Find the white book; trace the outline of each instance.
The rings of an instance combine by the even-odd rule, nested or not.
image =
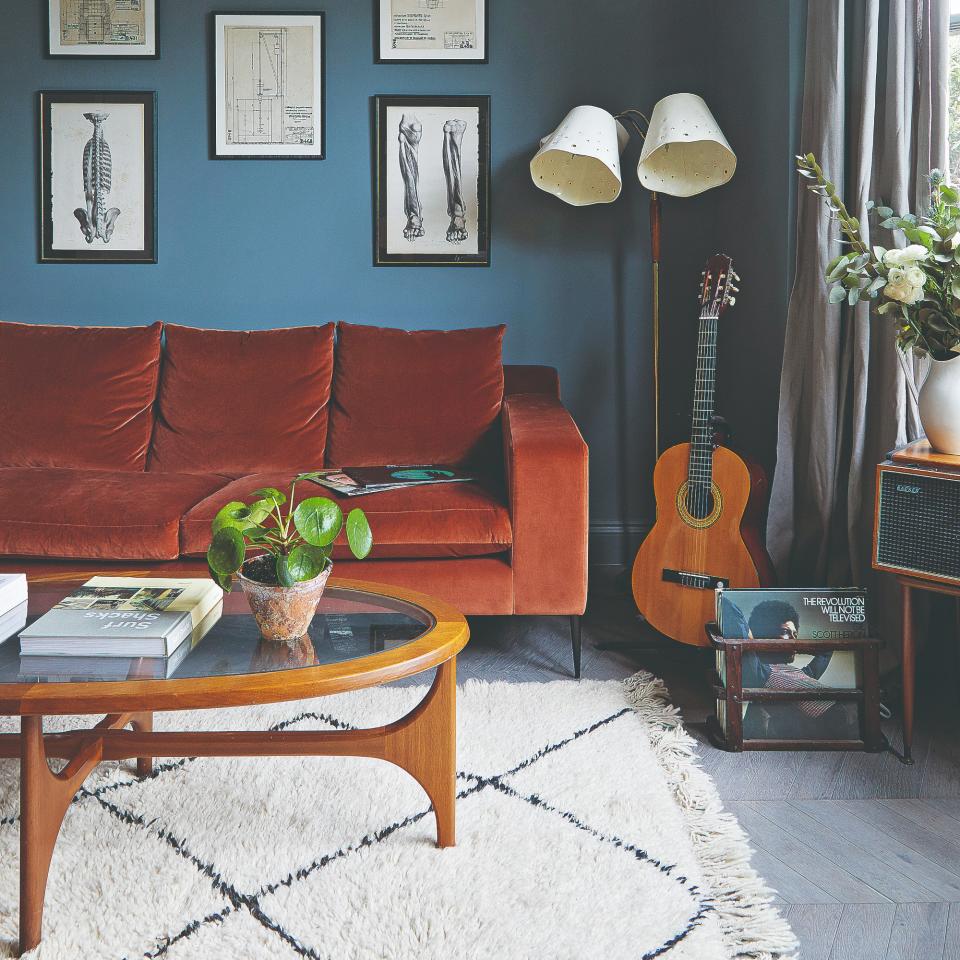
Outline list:
[[[0,616],[0,643],[2,643],[22,630],[26,624],[28,613],[28,603],[24,601]]]
[[[11,574],[0,574],[0,615],[5,613],[25,602],[28,596],[26,575],[22,573],[15,573]]]
[[[164,657],[172,655],[223,597],[222,589],[209,579],[94,577],[24,630],[19,637],[21,655],[42,656],[73,656]]]

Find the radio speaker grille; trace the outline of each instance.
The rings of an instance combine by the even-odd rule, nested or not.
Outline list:
[[[939,477],[882,469],[880,479],[876,561],[878,565],[929,574],[960,581],[960,477]]]

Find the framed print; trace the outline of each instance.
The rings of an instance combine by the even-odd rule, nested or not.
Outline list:
[[[324,159],[324,13],[266,14],[212,14],[214,40],[213,77],[214,118],[212,154],[215,159]]]
[[[48,17],[48,56],[55,57],[118,58],[157,58],[159,54],[157,26],[156,0],[46,0]]]
[[[375,0],[375,63],[430,63],[434,62],[487,63],[488,0]]]
[[[157,259],[156,222],[156,96],[155,92],[44,91],[40,93],[41,223],[40,262],[133,263],[155,263]]]
[[[490,266],[490,98],[486,96],[388,96],[375,97],[375,139],[377,154],[375,185],[375,235],[374,264],[378,266]]]

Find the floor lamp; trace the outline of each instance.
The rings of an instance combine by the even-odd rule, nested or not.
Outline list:
[[[574,206],[614,202],[621,192],[620,157],[630,138],[628,126],[644,141],[636,172],[642,185],[650,191],[650,216],[652,279],[652,335],[655,429],[655,459],[660,455],[660,356],[659,277],[661,218],[659,193],[686,198],[725,183],[733,176],[737,164],[735,155],[703,99],[695,94],[677,93],[657,101],[649,119],[637,109],[628,109],[615,116],[597,106],[575,106],[553,132],[544,138],[529,167],[535,185]]]

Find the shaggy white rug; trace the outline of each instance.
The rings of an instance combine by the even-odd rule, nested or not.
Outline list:
[[[795,949],[793,935],[750,865],[745,835],[722,807],[712,781],[695,765],[692,747],[659,681],[640,673],[623,684],[615,682],[465,683],[459,697],[457,847],[436,850],[433,814],[419,786],[402,771],[379,761],[343,758],[281,759],[200,759],[163,762],[150,780],[137,781],[126,765],[101,765],[68,813],[56,848],[46,898],[45,939],[31,959],[80,960],[162,957],[168,960],[296,960],[520,958],[527,960],[672,958],[676,960],[783,957]],[[423,688],[386,688],[273,706],[157,716],[162,728],[322,728],[377,725],[403,715],[423,694]],[[18,913],[18,763],[0,760],[0,956],[14,956]],[[17,720],[3,718],[0,729],[16,729]]]

